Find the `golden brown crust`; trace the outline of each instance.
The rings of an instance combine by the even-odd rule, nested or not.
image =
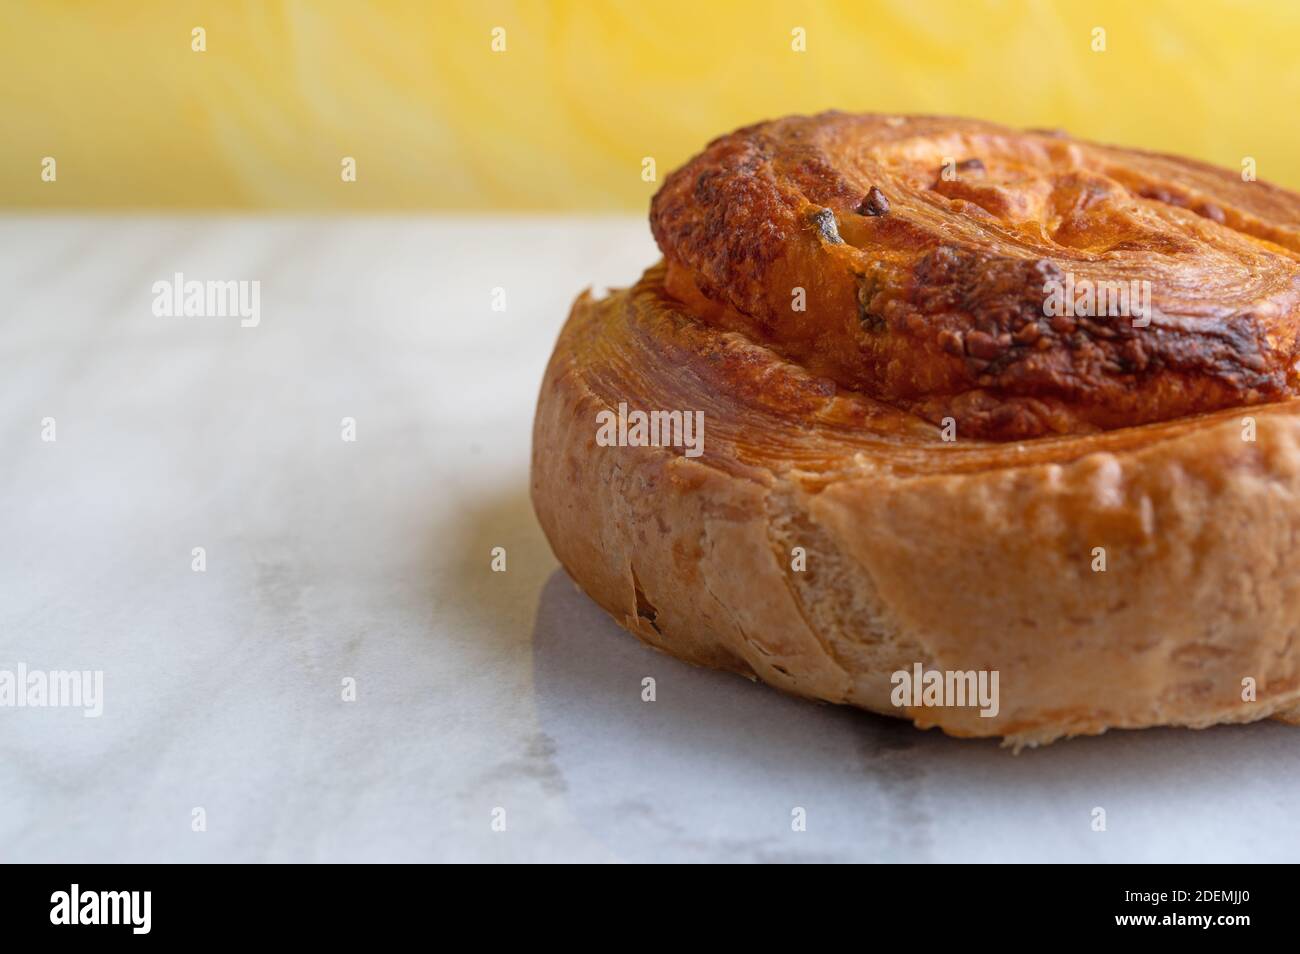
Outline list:
[[[1190,160],[1080,142],[1058,134],[1019,131],[967,119],[830,114],[756,124],[721,138],[668,178],[652,204],[651,226],[668,263],[668,291],[714,326],[741,331],[842,385],[937,421],[952,416],[962,436],[1009,439],[1117,428],[1222,408],[1286,399],[1300,392],[1296,365],[1300,274],[1300,196]],[[1149,282],[1150,316],[1109,314],[1045,315],[1046,284],[1078,287]],[[805,311],[793,308],[794,289],[804,289]]]
[[[655,267],[637,286],[600,301],[581,296],[559,341],[542,385],[534,433],[532,494],[537,515],[560,561],[586,592],[643,641],[689,661],[754,675],[787,691],[899,716],[961,736],[1003,736],[1017,746],[1120,727],[1241,722],[1300,712],[1300,401],[1254,409],[1256,441],[1243,441],[1243,412],[1228,412],[1100,434],[1011,444],[938,441],[933,426],[863,395],[844,393],[756,343],[698,321],[664,292],[664,268]],[[596,414],[624,402],[632,407],[702,409],[707,425],[703,457],[689,460],[677,447],[598,447]],[[928,669],[1000,671],[1000,713],[984,719],[975,708],[897,708],[890,703],[891,674],[919,663]],[[807,570],[792,569],[792,548],[807,552]],[[1095,546],[1106,551],[1106,571],[1093,572]],[[1258,687],[1255,702],[1241,698],[1247,677]]]
[[[693,662],[742,672],[794,693],[895,715],[960,736],[1002,736],[1016,746],[1118,728],[1300,718],[1300,410],[1295,377],[1300,197],[1197,163],[962,120],[829,115],[759,124],[722,138],[668,180],[654,202],[651,224],[666,258],[633,287],[601,300],[578,298],[543,381],[534,428],[532,495],[537,515],[562,565],[595,600],[646,643]],[[1044,316],[1043,289],[1068,272],[1077,281],[1151,280],[1154,308],[1149,325],[1105,316]],[[895,706],[892,675],[919,666],[926,671],[999,673],[1000,705],[990,718],[973,706]],[[702,414],[702,455],[671,446],[604,446],[597,417],[618,407]],[[937,174],[945,155],[963,164],[952,181]],[[804,289],[806,309],[791,309],[793,289]]]

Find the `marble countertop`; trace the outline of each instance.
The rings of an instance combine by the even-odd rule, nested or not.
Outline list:
[[[991,742],[963,742],[863,713],[798,701],[734,676],[694,669],[642,647],[575,590],[555,562],[530,511],[527,471],[533,400],[550,347],[577,290],[630,283],[656,255],[644,219],[105,217],[43,216],[0,219],[0,283],[6,302],[0,339],[0,669],[102,671],[102,715],[88,718],[78,707],[0,707],[0,860],[7,861],[968,861],[1294,861],[1300,858],[1300,731],[1273,723],[1199,731],[1118,732],[1014,755]],[[155,316],[155,281],[192,279],[260,282],[260,320]],[[658,701],[641,702],[640,679],[656,677]],[[506,548],[507,572],[490,571],[491,550]],[[1092,831],[1093,807],[1106,808],[1107,831]],[[806,809],[807,831],[791,831],[793,808]],[[342,440],[343,418],[355,420],[355,441]]]

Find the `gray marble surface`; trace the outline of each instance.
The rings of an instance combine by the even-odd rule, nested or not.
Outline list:
[[[733,676],[694,669],[641,647],[584,598],[557,568],[527,503],[527,462],[535,387],[571,298],[582,286],[627,284],[656,255],[643,219],[91,218],[11,217],[0,222],[0,284],[6,299],[0,348],[0,666],[103,671],[103,715],[93,719],[72,708],[0,708],[0,861],[433,860],[607,861],[1296,860],[1300,855],[1300,732],[1274,723],[1209,730],[1114,733],[1014,755],[993,743],[958,741],[857,712],[795,700]],[[173,276],[261,281],[261,322],[154,316],[151,284]],[[506,547],[508,572],[490,572],[490,550]],[[645,675],[657,679],[657,702],[640,701]],[[356,418],[357,441],[340,440],[341,418]],[[1107,809],[1107,832],[1091,830],[1093,807]],[[807,831],[791,831],[792,808],[806,809]],[[192,548],[206,548],[206,572],[192,571]],[[506,311],[492,311],[492,288],[506,289]],[[57,420],[57,441],[41,440],[44,418]],[[356,680],[356,701],[342,700],[342,680]],[[506,831],[492,831],[493,810],[505,809]]]

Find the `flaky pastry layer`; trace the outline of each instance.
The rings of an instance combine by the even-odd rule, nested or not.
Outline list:
[[[1019,746],[1116,727],[1187,726],[1295,717],[1300,693],[1300,403],[1290,402],[1101,433],[1014,443],[943,441],[930,423],[861,394],[847,393],[741,334],[720,330],[685,311],[664,289],[664,267],[656,266],[636,286],[598,301],[586,294],[576,302],[543,381],[534,431],[532,495],[537,515],[559,560],[587,593],[644,642],[691,662],[742,672],[796,694],[870,709],[963,736],[1000,736]],[[674,447],[598,446],[597,414],[619,406],[703,410],[703,455],[693,460]],[[993,719],[970,708],[894,706],[891,675],[920,663],[927,670],[999,672],[1001,701]],[[1252,418],[1256,440],[1242,440],[1245,416]],[[1097,547],[1105,549],[1105,571],[1094,570]],[[795,569],[795,547],[806,553],[805,569]],[[1253,700],[1243,698],[1246,678],[1255,686]]]
[[[744,332],[823,376],[937,423],[950,416],[963,436],[1005,440],[1119,428],[1223,408],[1282,400],[1299,394],[1297,327],[1300,314],[1300,196],[1193,160],[1083,142],[1058,133],[1016,130],[971,119],[831,114],[763,122],[719,138],[667,180],[653,202],[650,223],[668,264],[667,288],[698,316],[716,327]],[[1113,296],[1093,314],[1045,314],[1046,286],[1101,287]],[[1136,322],[1113,306],[1118,289],[1143,288],[1150,300]]]

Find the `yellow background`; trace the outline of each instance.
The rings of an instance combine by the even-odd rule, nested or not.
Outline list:
[[[523,0],[514,3],[333,0],[101,0],[2,0],[0,12],[0,205],[15,207],[460,210],[641,210],[658,184],[641,181],[641,157],[655,156],[660,178],[717,134],[759,118],[824,109],[967,114],[1023,126],[1059,126],[1083,137],[1187,154],[1235,168],[1252,155],[1262,178],[1300,188],[1300,3],[1220,0],[895,0],[847,2],[710,2],[706,0]],[[341,157],[357,158],[358,182],[340,181]],[[40,181],[43,156],[57,158],[57,182]],[[191,52],[191,29],[206,28],[207,53]],[[506,27],[507,52],[492,53],[490,31]],[[790,50],[794,27],[807,30],[807,53]],[[1091,51],[1092,28],[1106,29],[1106,52]]]

